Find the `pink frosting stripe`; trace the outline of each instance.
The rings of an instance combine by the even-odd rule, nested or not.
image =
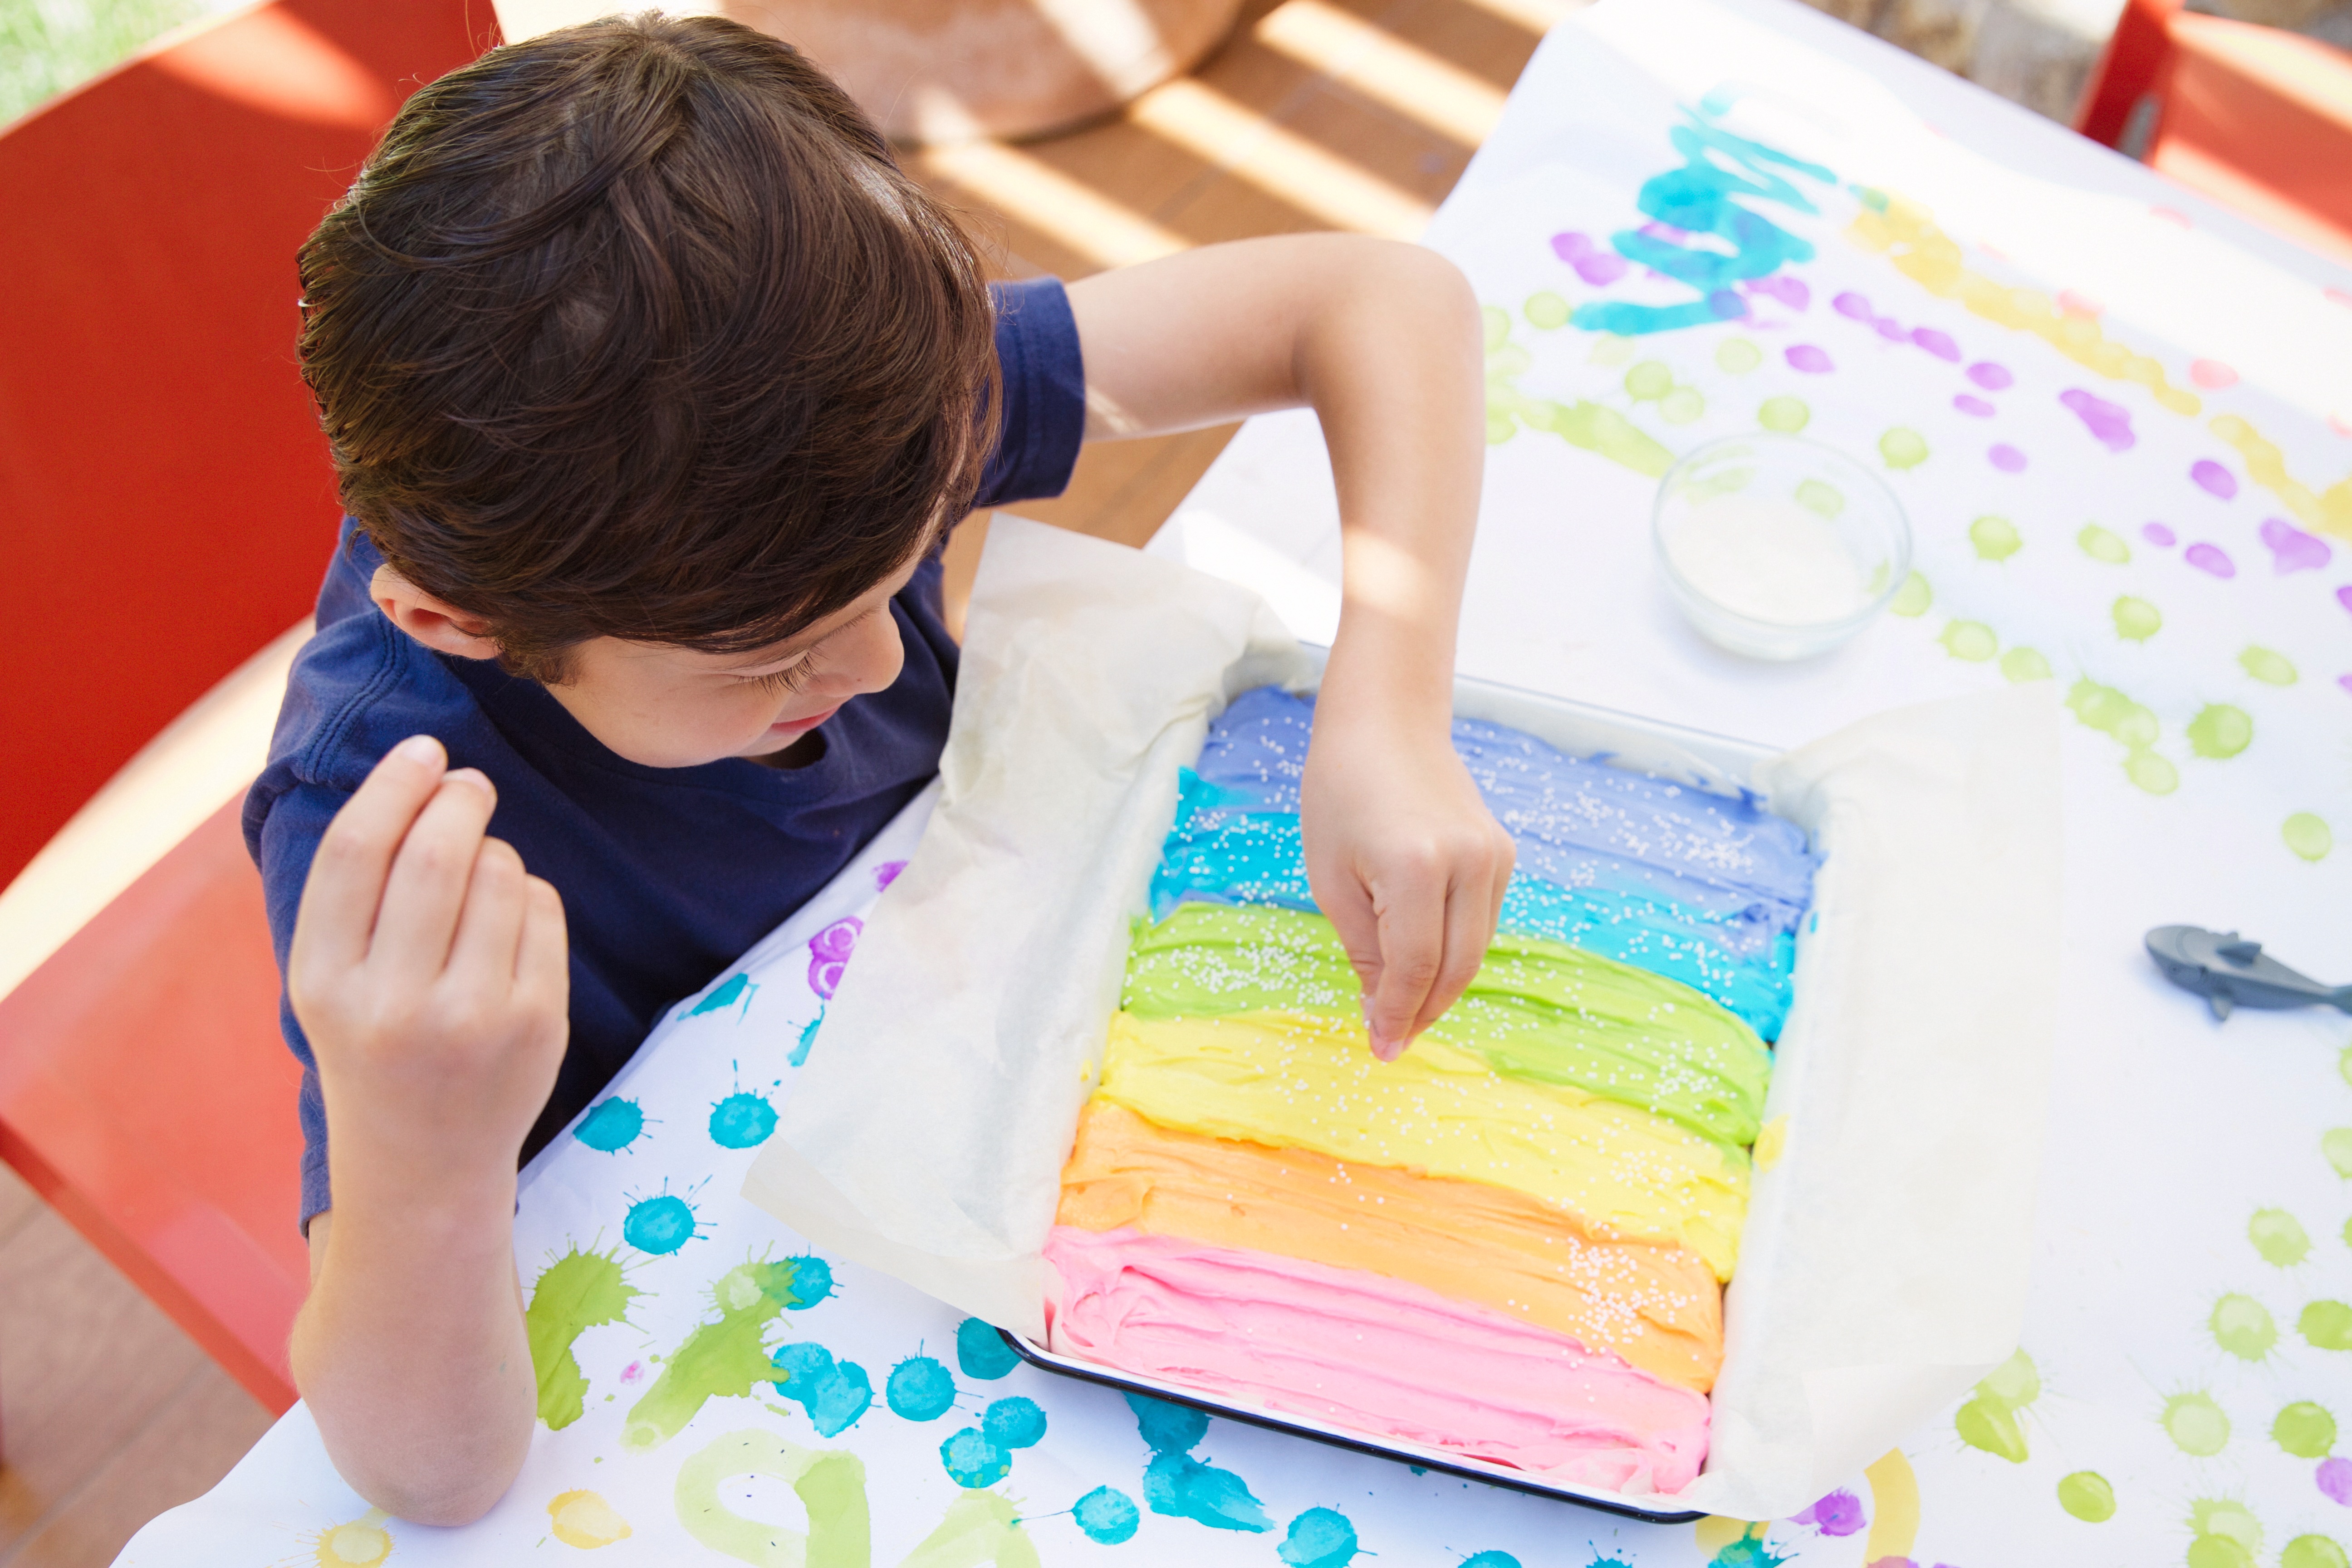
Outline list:
[[[1045,1250],[1065,1286],[1049,1327],[1055,1351],[1359,1430],[1406,1439],[1599,1488],[1629,1492],[1676,1492],[1696,1476],[1706,1448],[1709,1405],[1704,1395],[1658,1380],[1609,1353],[1588,1351],[1571,1338],[1381,1275],[1124,1229],[1101,1232],[1056,1226]]]

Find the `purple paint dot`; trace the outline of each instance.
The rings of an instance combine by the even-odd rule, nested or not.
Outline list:
[[[1736,291],[1729,289],[1717,289],[1709,294],[1706,302],[1710,310],[1718,320],[1734,320],[1747,317],[1749,313],[1748,307]]]
[[[861,919],[852,916],[832,922],[811,938],[808,945],[811,955],[808,974],[809,988],[823,1000],[833,999],[863,927]]]
[[[877,891],[887,889],[908,864],[906,860],[896,860],[880,864],[875,868],[874,875]]]
[[[1979,362],[1969,366],[1966,373],[1969,380],[1985,390],[1996,392],[2005,390],[2013,384],[2015,379],[2007,369],[1997,363],[1990,362]]]
[[[1690,232],[1661,221],[1654,221],[1643,225],[1639,232],[1647,237],[1658,238],[1671,245],[1683,246],[1690,237]]]
[[[2008,473],[2021,472],[2027,466],[2026,455],[2015,447],[2005,443],[1993,446],[1988,453],[1990,460],[1996,468]]]
[[[2317,1468],[2315,1478],[2319,1489],[2333,1501],[2342,1505],[2352,1506],[2352,1460],[2342,1457],[2332,1457],[2322,1461]]]
[[[2128,411],[2121,405],[2098,397],[2084,390],[2070,389],[2061,395],[2059,401],[2080,417],[2093,437],[2111,451],[2121,452],[2136,445],[2136,436],[2131,427]]]
[[[2235,476],[2220,463],[2208,459],[2200,459],[2191,466],[2189,477],[2198,486],[2218,498],[2227,500],[2233,498],[2237,492],[2238,485]]]
[[[1953,405],[1959,411],[1976,417],[1990,417],[1996,413],[1995,407],[1991,403],[1969,394],[1959,394],[1953,398]]]
[[[1911,331],[1910,340],[1917,346],[1939,359],[1957,363],[1962,356],[1958,345],[1949,335],[1935,329],[1923,327]]]
[[[1786,361],[1796,371],[1810,374],[1825,374],[1834,369],[1830,356],[1822,350],[1811,344],[1797,344],[1783,351]]]
[[[2337,684],[2348,693],[2352,693],[2352,672],[2337,677]]]
[[[1824,1536],[1837,1538],[1853,1534],[1868,1523],[1860,1500],[1854,1494],[1841,1489],[1831,1492],[1792,1518],[1792,1522],[1815,1524]]]
[[[2335,595],[2338,603],[2348,612],[2352,612],[2352,584],[2337,589]]]
[[[2145,524],[2141,531],[2143,537],[2150,542],[2160,547],[2168,548],[2177,542],[2177,535],[2169,527],[2159,521],[2151,521]]]
[[[1832,308],[1840,314],[1857,321],[1872,321],[1876,314],[1866,297],[1855,291],[1844,291],[1836,296],[1832,301]]]
[[[1811,297],[1810,288],[1803,280],[1792,275],[1776,273],[1741,285],[1750,295],[1761,295],[1774,299],[1792,310],[1801,311],[1809,308]]]
[[[1907,337],[1906,331],[1894,318],[1881,318],[1873,323],[1875,331],[1884,338],[1895,342],[1905,342]]]
[[[2263,542],[2273,553],[2275,573],[2279,574],[2317,569],[2327,564],[2333,555],[2330,546],[2323,541],[2294,528],[2281,519],[2270,518],[2261,525],[2260,535]]]
[[[1581,232],[1569,231],[1553,236],[1550,243],[1557,256],[1571,267],[1584,282],[1594,287],[1605,287],[1622,279],[1630,268],[1627,261],[1613,251],[1595,245],[1591,239]]]
[[[2201,542],[2189,546],[2183,556],[2189,565],[2219,578],[2226,579],[2235,576],[2235,566],[2227,554],[2219,548],[2210,543]]]

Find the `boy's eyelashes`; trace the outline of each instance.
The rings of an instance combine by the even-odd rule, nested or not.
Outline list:
[[[795,695],[803,689],[821,661],[822,645],[818,645],[795,664],[782,670],[761,675],[741,678],[745,682],[772,692]]]

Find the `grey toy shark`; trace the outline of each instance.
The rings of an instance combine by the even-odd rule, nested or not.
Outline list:
[[[2239,938],[2236,932],[2217,933],[2192,926],[2174,925],[2152,928],[2145,937],[2146,948],[2169,981],[2206,997],[2216,1019],[2227,1019],[2234,1007],[2281,1009],[2329,1004],[2352,1014],[2352,985],[2331,986],[2311,979],[2263,954],[2261,942]]]

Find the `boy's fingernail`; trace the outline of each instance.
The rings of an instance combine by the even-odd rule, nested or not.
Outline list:
[[[394,754],[405,761],[422,763],[435,763],[441,760],[440,745],[434,737],[420,734],[407,739],[394,748]]]
[[[470,767],[448,771],[445,773],[443,782],[462,784],[480,790],[487,795],[495,796],[495,787],[485,774],[478,770]]]
[[[1387,1038],[1375,1030],[1370,1034],[1370,1048],[1377,1059],[1384,1063],[1392,1063],[1402,1056],[1405,1048],[1405,1042]]]

